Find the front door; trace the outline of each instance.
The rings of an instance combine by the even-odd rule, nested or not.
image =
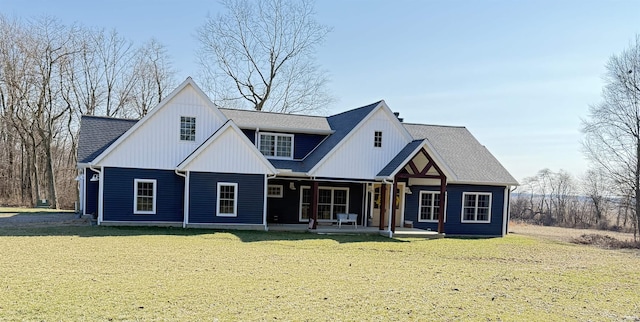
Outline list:
[[[391,189],[392,185],[387,185],[385,196],[381,196],[381,184],[373,184],[373,194],[370,206],[372,210],[372,227],[378,227],[380,222],[380,215],[382,198],[385,198],[385,203],[387,210],[385,217],[384,227],[387,227],[387,225],[391,212],[389,211],[391,206],[389,200],[389,189]],[[397,202],[395,226],[400,228],[402,225],[404,214],[404,206],[405,196],[404,192],[405,188],[405,183],[400,182],[397,186],[396,195],[396,200]]]

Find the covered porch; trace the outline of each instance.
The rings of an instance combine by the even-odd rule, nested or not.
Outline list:
[[[299,232],[306,232],[318,234],[352,235],[381,235],[389,238],[388,230],[381,230],[377,227],[366,227],[360,226],[356,227],[349,225],[344,225],[340,228],[336,225],[321,224],[317,225],[316,229],[311,228],[306,224],[268,224],[268,231]],[[444,235],[434,231],[412,228],[398,227],[391,237],[398,238],[423,238],[432,239],[445,237]]]

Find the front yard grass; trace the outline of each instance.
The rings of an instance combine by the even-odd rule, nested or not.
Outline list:
[[[161,228],[68,227],[0,228],[0,320],[358,320],[640,320],[640,257],[637,251],[604,250],[598,248],[518,235],[491,239],[394,240],[375,236],[322,236],[302,233],[226,232]]]

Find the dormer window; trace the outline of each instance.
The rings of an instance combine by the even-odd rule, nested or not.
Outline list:
[[[293,159],[293,135],[287,134],[265,133],[260,133],[258,146],[261,153],[267,157],[276,158],[289,159]]]
[[[374,147],[381,147],[382,145],[382,131],[375,131],[374,134]]]
[[[183,141],[195,141],[196,127],[196,118],[194,117],[189,117],[181,116],[180,121],[180,140]]]

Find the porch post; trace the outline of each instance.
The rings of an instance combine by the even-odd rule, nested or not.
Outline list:
[[[391,217],[390,228],[391,232],[395,232],[396,211],[397,203],[397,196],[396,198],[397,190],[397,181],[395,178],[392,186],[391,199],[392,197],[391,204]]]
[[[438,216],[438,233],[440,234],[444,233],[444,210],[446,202],[446,177],[443,175],[441,175],[440,182],[440,202]]]
[[[312,190],[311,211],[313,223],[312,229],[317,229],[318,215],[318,183],[319,182],[315,181],[312,184]]]
[[[383,181],[381,184],[380,196],[381,202],[380,200],[379,230],[384,230],[384,220],[386,212],[386,185]]]

